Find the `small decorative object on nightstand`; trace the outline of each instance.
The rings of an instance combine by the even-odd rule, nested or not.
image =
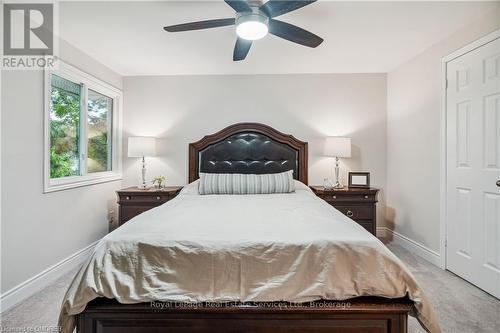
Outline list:
[[[136,216],[148,210],[158,206],[174,198],[182,188],[182,186],[167,186],[159,190],[153,188],[145,190],[137,187],[130,187],[117,191],[119,208],[119,224],[121,225]]]
[[[348,187],[351,188],[370,188],[370,173],[368,172],[349,172],[348,175]]]
[[[339,158],[351,158],[351,138],[337,137],[328,137],[326,140],[324,150],[324,155],[330,157],[335,157],[335,181],[332,188],[340,188],[344,187],[340,184],[339,175]],[[326,189],[331,189],[330,187]]]
[[[346,188],[327,190],[322,186],[311,186],[311,188],[316,195],[324,200],[347,216],[355,221],[374,235],[376,235],[376,212],[377,194],[379,190],[374,188]]]
[[[164,184],[166,179],[165,176],[161,175],[153,178],[152,183],[155,187],[156,189],[161,190],[164,188]]]

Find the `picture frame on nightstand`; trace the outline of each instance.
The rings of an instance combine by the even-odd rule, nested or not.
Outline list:
[[[349,172],[348,175],[348,187],[351,188],[370,188],[370,173],[368,172]]]

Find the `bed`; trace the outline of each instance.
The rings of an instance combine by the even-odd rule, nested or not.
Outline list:
[[[137,332],[407,332],[407,314],[415,315],[424,328],[431,332],[439,332],[439,325],[425,296],[412,275],[396,257],[377,239],[363,228],[314,195],[307,186],[307,143],[262,124],[241,122],[189,145],[189,183],[175,199],[136,217],[103,238],[76,276],[64,297],[59,322],[63,332],[71,332],[76,325],[78,332],[126,333]],[[199,195],[197,181],[199,173],[233,173],[256,174],[276,173],[293,170],[296,187],[295,193],[256,195]]]

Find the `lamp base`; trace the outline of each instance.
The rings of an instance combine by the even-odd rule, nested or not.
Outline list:
[[[327,177],[326,179],[325,177],[323,185],[324,189],[324,190],[329,191],[327,190],[341,189],[345,187],[338,181],[334,182],[330,181]]]
[[[335,166],[334,170],[335,174],[335,183],[334,183],[332,188],[335,189],[340,189],[344,187],[340,182],[339,179],[339,157],[336,157],[335,160]]]
[[[142,160],[142,167],[141,171],[142,179],[142,183],[140,187],[143,190],[147,190],[148,188],[147,184],[146,183],[146,165],[145,158],[143,155]]]
[[[333,189],[341,189],[345,187],[345,186],[339,183],[335,184],[334,184],[332,188]]]

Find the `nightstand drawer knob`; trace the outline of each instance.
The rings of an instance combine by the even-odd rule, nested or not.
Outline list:
[[[347,216],[349,217],[353,217],[354,214],[353,213],[351,210],[348,210],[346,213]]]
[[[159,196],[157,196],[156,199],[159,200],[162,198]]]
[[[132,198],[130,196],[126,196],[126,200],[130,200]]]
[[[332,198],[335,199],[337,198],[336,195],[333,195]]]
[[[368,195],[365,195],[364,198],[367,199],[368,199]]]

